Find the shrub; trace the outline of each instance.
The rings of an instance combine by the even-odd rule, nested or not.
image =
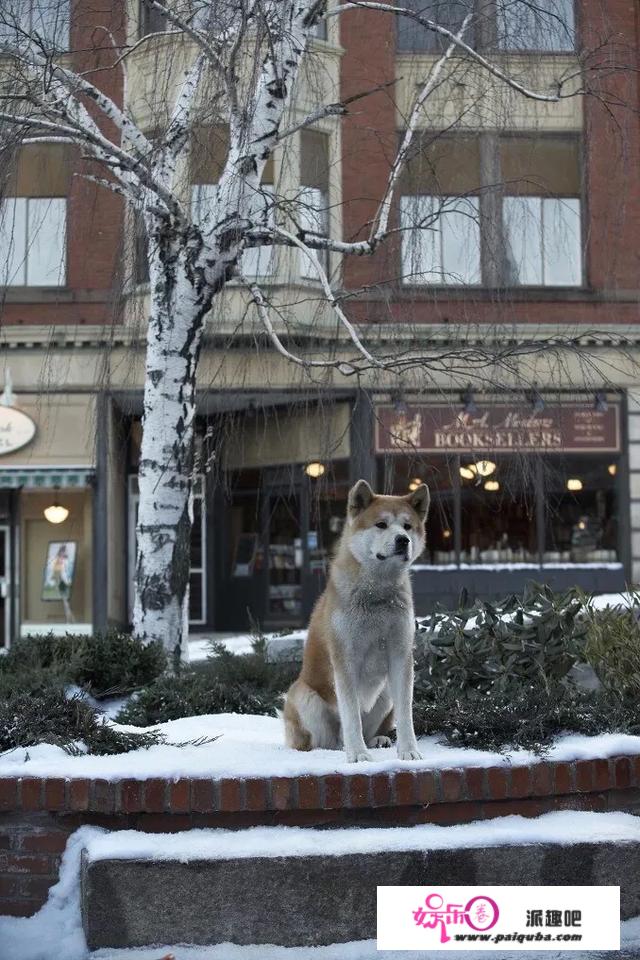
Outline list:
[[[417,698],[414,704],[414,719],[417,734],[443,733],[445,741],[453,745],[501,751],[521,747],[541,754],[559,734],[570,732],[592,735],[613,731],[640,734],[640,707],[624,703],[618,698],[606,692],[581,691],[561,686],[546,691],[533,687],[520,689],[506,698],[496,688],[486,693],[467,696],[451,689],[441,691],[429,698]]]
[[[67,698],[62,690],[48,689],[35,695],[21,691],[12,693],[0,701],[0,751],[21,747],[29,747],[44,742],[61,746],[69,752],[76,753],[83,752],[77,745],[83,743],[88,752],[96,754],[116,754],[164,742],[163,736],[158,731],[130,732],[116,730],[106,722],[101,715],[80,696]]]
[[[145,645],[128,634],[113,630],[104,633],[86,636],[69,634],[58,636],[51,634],[21,638],[12,645],[6,656],[0,659],[0,696],[4,690],[19,689],[34,693],[47,687],[75,684],[84,688],[95,697],[124,694],[151,682],[166,669],[166,655],[160,644]]]
[[[531,688],[548,691],[565,682],[572,667],[582,659],[587,628],[580,615],[584,608],[583,602],[574,590],[557,597],[546,585],[530,584],[522,597],[514,595],[499,604],[479,601],[472,607],[462,606],[453,613],[437,612],[421,624],[416,637],[416,692],[424,698],[449,689],[463,696],[497,691],[506,699],[515,699],[522,691]]]
[[[587,639],[585,653],[587,662],[591,664],[604,688],[616,694],[621,698],[637,700],[640,694],[640,633],[638,595],[633,595],[634,605],[630,608],[607,608],[603,610],[595,610],[592,606],[587,606]]]
[[[257,641],[251,654],[238,655],[228,651],[221,645],[214,646],[212,656],[204,666],[185,668],[175,677],[161,676],[133,697],[118,715],[118,722],[144,726],[188,716],[227,712],[276,715],[283,693],[298,673],[298,666],[280,662],[274,663],[267,660],[265,642]]]

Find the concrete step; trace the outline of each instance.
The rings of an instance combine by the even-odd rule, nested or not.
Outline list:
[[[639,841],[473,845],[466,845],[446,848],[432,837],[460,828],[435,828],[431,825],[396,829],[354,829],[323,831],[295,828],[257,828],[239,831],[192,830],[181,834],[158,835],[121,831],[91,840],[83,854],[82,881],[83,924],[90,949],[175,944],[213,945],[222,943],[309,946],[367,940],[376,937],[376,886],[385,885],[515,884],[520,885],[620,885],[622,919],[640,915],[640,845]]]

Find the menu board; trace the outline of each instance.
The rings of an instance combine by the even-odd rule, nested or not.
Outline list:
[[[464,453],[575,452],[616,453],[620,451],[620,405],[611,402],[606,410],[597,410],[590,404],[568,403],[546,407],[539,413],[504,404],[480,407],[476,413],[468,413],[454,406],[421,404],[404,405],[400,413],[392,404],[376,406],[376,448],[377,452]]]

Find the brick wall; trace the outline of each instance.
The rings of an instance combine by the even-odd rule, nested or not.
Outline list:
[[[48,889],[55,881],[67,837],[82,824],[95,824],[111,829],[135,829],[151,832],[173,832],[198,827],[240,828],[258,825],[341,826],[399,826],[430,822],[446,825],[515,814],[531,817],[557,809],[602,811],[621,810],[640,814],[640,757],[619,756],[606,760],[586,760],[569,763],[538,762],[530,766],[402,771],[369,775],[361,771],[343,775],[234,779],[161,779],[108,781],[23,778],[0,779],[0,914],[28,915],[36,911],[46,899]]]

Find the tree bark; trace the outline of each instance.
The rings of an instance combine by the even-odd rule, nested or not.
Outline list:
[[[193,271],[193,252],[187,243],[159,239],[159,235],[172,233],[166,226],[151,238],[150,247],[159,246],[150,257],[151,313],[148,324],[143,426],[138,478],[140,495],[137,528],[136,598],[134,613],[134,634],[146,643],[160,642],[173,660],[174,670],[180,659],[187,659],[188,603],[196,399],[196,370],[207,303]]]

